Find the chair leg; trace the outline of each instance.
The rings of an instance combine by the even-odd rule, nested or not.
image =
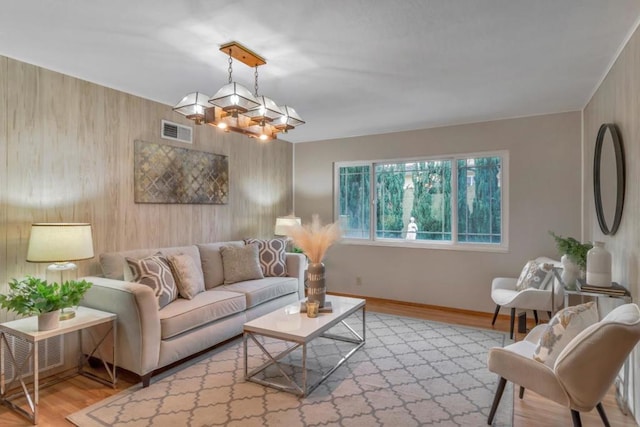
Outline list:
[[[547,311],[548,317],[550,321],[552,317],[552,313],[551,311]]]
[[[580,414],[578,411],[572,409],[571,412],[573,422],[573,426],[576,427],[582,427],[582,424]]]
[[[537,310],[533,310],[534,318],[536,326],[537,325],[539,324],[539,320]]]
[[[519,399],[523,399],[524,395],[525,389],[524,387],[520,386],[519,391]]]
[[[496,307],[492,321],[492,326],[494,325],[498,315],[500,309],[500,305],[496,305]]]
[[[490,411],[487,424],[491,426],[496,412],[507,382],[505,378],[500,377],[493,403]]]
[[[610,427],[610,424],[603,407],[602,404],[603,403],[598,403],[596,406],[598,412],[603,422],[603,425],[606,427]]]
[[[514,325],[516,312],[516,308],[511,308],[510,330],[510,339],[513,339],[514,337]]]

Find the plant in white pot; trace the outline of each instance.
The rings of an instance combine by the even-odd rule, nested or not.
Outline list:
[[[565,285],[569,287],[575,287],[576,281],[579,276],[583,277],[585,272],[587,259],[587,253],[593,246],[589,243],[582,243],[572,237],[563,237],[550,231],[551,236],[555,239],[557,249],[562,255],[561,261],[563,266],[562,278]]]
[[[60,309],[74,307],[79,304],[87,290],[91,287],[92,283],[85,281],[67,281],[61,284],[55,283],[48,284],[46,280],[30,276],[20,281],[13,279],[9,284],[9,293],[5,295],[0,295],[0,307],[24,316],[38,315],[38,330],[43,331],[57,328],[59,324]]]

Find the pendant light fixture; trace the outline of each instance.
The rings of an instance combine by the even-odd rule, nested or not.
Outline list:
[[[177,105],[173,107],[173,110],[185,116],[189,119],[194,121],[198,125],[203,123],[205,118],[205,109],[210,107],[208,101],[210,97],[199,92],[192,92],[194,93],[187,94]]]
[[[207,96],[199,92],[193,92],[186,96],[172,109],[198,124],[206,123],[227,131],[239,132],[251,137],[267,140],[275,139],[278,132],[285,132],[305,123],[291,107],[286,106],[280,107],[271,99],[258,93],[258,67],[267,64],[263,58],[236,42],[231,42],[221,46],[220,50],[228,55],[228,83],[206,101]],[[234,81],[232,77],[233,67],[233,58],[255,69],[255,82],[253,94],[245,87]]]

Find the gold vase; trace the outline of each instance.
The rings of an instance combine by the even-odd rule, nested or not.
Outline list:
[[[325,265],[321,262],[319,263],[309,263],[307,271],[307,300],[313,302],[318,302],[320,308],[324,307],[326,294],[325,277]]]

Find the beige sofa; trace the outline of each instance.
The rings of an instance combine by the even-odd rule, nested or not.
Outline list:
[[[118,314],[116,365],[141,376],[144,387],[148,385],[154,371],[240,334],[245,322],[304,298],[304,280],[305,258],[301,254],[286,253],[287,277],[268,277],[225,285],[222,257],[220,251],[221,246],[243,246],[242,240],[180,247],[146,249],[101,254],[100,261],[105,277],[86,277],[93,285],[85,296],[81,305]],[[143,258],[159,252],[166,256],[184,254],[191,256],[202,269],[206,291],[197,294],[192,300],[179,298],[160,309],[153,291],[150,287],[130,281],[132,274],[124,257]]]

